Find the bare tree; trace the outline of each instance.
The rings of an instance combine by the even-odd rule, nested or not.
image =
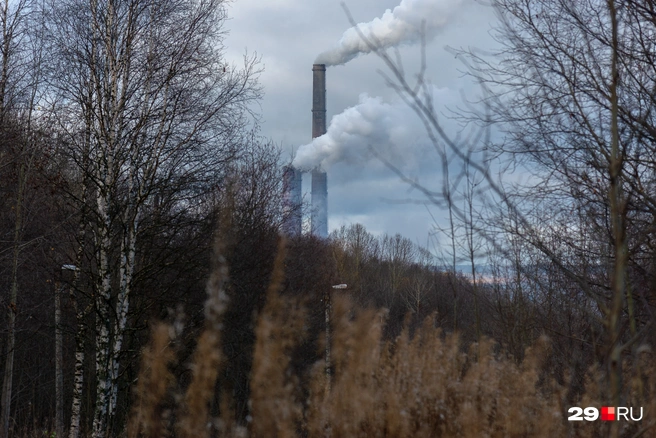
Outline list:
[[[371,50],[380,56],[390,71],[387,81],[417,113],[437,151],[437,160],[443,163],[442,144],[462,168],[463,177],[444,179],[441,188],[423,187],[390,163],[386,163],[405,181],[423,193],[431,203],[447,208],[467,227],[467,236],[475,232],[515,263],[519,292],[538,272],[523,246],[537,250],[595,304],[585,311],[591,316],[600,308],[607,328],[607,351],[605,357],[611,379],[611,402],[617,401],[623,386],[620,380],[622,352],[641,339],[646,339],[653,316],[652,291],[638,285],[651,283],[653,237],[654,197],[654,89],[654,2],[615,1],[595,2],[500,0],[492,2],[500,18],[498,38],[502,48],[492,61],[474,51],[464,52],[463,63],[481,87],[481,109],[469,108],[481,128],[465,139],[448,135],[438,119],[423,62],[415,81],[409,80],[398,58],[389,55],[375,38],[360,34]],[[540,181],[522,193],[505,187],[502,181],[494,177],[486,160],[472,160],[468,151],[494,146],[485,135],[491,122],[502,122],[506,137],[493,150],[499,154],[512,151],[512,157],[524,160]],[[480,174],[477,194],[496,219],[494,229],[479,226],[470,213],[454,202],[454,181],[465,181],[464,168]],[[568,216],[579,209],[589,212],[582,228],[568,225]],[[559,245],[553,245],[555,235],[568,229]],[[577,236],[583,233],[595,240],[593,245]],[[536,213],[545,211],[549,213],[541,218]],[[559,207],[550,212],[546,206]],[[607,275],[598,274],[605,267]]]
[[[40,122],[35,119],[36,101],[41,90],[42,64],[42,46],[33,17],[35,11],[33,2],[26,0],[11,2],[6,0],[0,4],[1,39],[0,44],[0,130],[2,130],[4,147],[10,150],[9,155],[3,152],[0,156],[4,160],[0,164],[0,169],[11,172],[12,167],[16,176],[14,198],[10,204],[13,215],[13,224],[11,258],[11,277],[8,297],[7,332],[7,343],[0,406],[0,437],[8,437],[11,412],[16,329],[16,322],[20,281],[18,272],[21,261],[21,252],[26,245],[23,241],[24,231],[29,220],[26,216],[26,203],[29,208],[28,194],[35,171],[35,164],[40,160],[39,147],[39,135],[36,131]]]
[[[473,173],[468,159],[464,164],[464,185],[461,195],[463,202],[462,212],[465,218],[463,225],[464,238],[461,244],[470,266],[471,278],[471,282],[473,286],[473,291],[476,331],[476,338],[478,342],[481,337],[481,323],[480,302],[481,298],[477,268],[477,263],[484,245],[484,242],[479,235],[478,230],[483,228],[477,215],[476,207],[478,185],[482,183],[482,178],[474,172]]]
[[[366,272],[365,270],[368,263],[380,256],[380,243],[378,239],[366,230],[362,224],[354,224],[348,227],[344,225],[339,229],[332,232],[330,237],[333,244],[334,257],[336,262],[340,281],[348,284],[350,289],[357,300],[362,303],[366,302],[370,298],[366,292],[371,285],[367,284]]]
[[[650,291],[643,285],[653,276],[650,264],[654,236],[649,225],[654,218],[653,175],[654,104],[655,100],[653,52],[654,2],[612,1],[584,3],[500,0],[493,2],[500,16],[499,40],[503,47],[497,61],[489,62],[474,55],[474,73],[491,90],[487,102],[498,120],[504,123],[508,139],[504,148],[529,160],[531,166],[541,177],[541,187],[533,191],[534,204],[557,206],[539,226],[542,236],[560,234],[562,252],[558,261],[588,285],[587,291],[603,313],[607,331],[606,361],[610,380],[610,402],[617,404],[622,390],[622,354],[628,347],[649,334],[647,328],[653,320],[653,305],[649,304]],[[587,214],[578,227],[562,226],[582,211]]]
[[[417,259],[409,273],[409,283],[404,293],[403,298],[409,310],[419,318],[421,318],[424,307],[428,307],[425,303],[427,297],[432,289],[431,287],[433,282],[432,275],[430,275],[435,268],[434,262],[434,258],[430,251],[424,248],[417,247]]]
[[[412,241],[407,238],[402,237],[399,233],[393,236],[386,235],[382,236],[380,245],[381,251],[381,261],[385,264],[385,268],[387,272],[386,287],[385,291],[386,306],[391,308],[391,303],[395,301],[406,287],[408,282],[408,271],[411,265],[416,259],[416,248]]]
[[[210,181],[216,181],[224,164],[236,156],[239,130],[245,125],[247,105],[260,94],[255,81],[258,70],[256,57],[248,57],[242,69],[225,64],[221,58],[222,24],[225,19],[224,1],[174,1],[132,0],[127,2],[96,0],[89,2],[71,0],[52,3],[49,13],[50,39],[57,63],[52,79],[53,89],[60,98],[56,108],[71,158],[77,165],[81,190],[71,194],[87,212],[84,218],[94,248],[93,265],[84,268],[94,279],[96,395],[93,436],[106,436],[116,412],[124,334],[127,329],[130,295],[138,268],[135,256],[144,213],[154,204],[165,200],[183,208],[194,208],[195,201],[211,188]]]

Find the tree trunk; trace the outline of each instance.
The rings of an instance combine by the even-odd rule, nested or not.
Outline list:
[[[87,330],[87,326],[84,320],[86,316],[80,311],[77,315],[77,320],[78,326],[75,338],[76,346],[74,372],[73,397],[72,401],[70,427],[69,432],[69,438],[78,438],[80,431],[81,410],[84,378],[85,342],[85,338]]]
[[[110,321],[111,275],[109,261],[111,246],[111,240],[109,235],[111,226],[111,221],[107,212],[107,208],[110,204],[103,194],[98,194],[98,211],[103,219],[102,227],[98,232],[99,244],[99,283],[95,302],[96,310],[96,402],[93,425],[93,438],[102,438],[106,435],[111,381],[110,379],[109,358],[111,341],[109,327]]]
[[[9,425],[10,421],[13,377],[13,369],[15,346],[15,324],[17,312],[18,278],[17,274],[19,261],[21,229],[22,229],[22,211],[24,184],[24,179],[26,171],[24,164],[20,164],[18,190],[15,208],[15,223],[13,240],[12,273],[9,302],[8,319],[7,352],[5,363],[1,400],[0,425],[0,438],[7,438],[9,435]]]
[[[626,210],[623,197],[622,182],[622,168],[623,158],[619,143],[618,112],[618,89],[619,85],[618,54],[619,49],[618,38],[618,21],[617,12],[614,0],[608,0],[607,5],[611,20],[612,36],[610,100],[611,110],[611,150],[609,164],[610,187],[609,194],[612,236],[614,241],[614,269],[612,277],[612,298],[610,310],[608,317],[608,327],[610,338],[610,349],[608,361],[611,397],[611,406],[619,406],[622,389],[622,373],[621,354],[624,347],[621,340],[622,326],[621,319],[624,303],[627,251],[625,214]],[[615,437],[619,436],[619,422],[612,422],[611,429],[611,436]]]
[[[120,274],[120,279],[121,285],[116,305],[116,319],[114,327],[114,340],[110,362],[110,396],[108,413],[108,417],[111,418],[115,415],[118,391],[119,367],[120,354],[122,350],[122,342],[127,322],[127,318],[129,307],[129,297],[134,269],[135,256],[136,252],[136,228],[138,223],[136,218],[130,221],[128,235],[122,249],[122,256]]]
[[[55,428],[57,437],[64,437],[63,401],[63,353],[62,349],[63,339],[61,324],[61,298],[62,286],[60,281],[56,281],[55,284],[55,366],[56,370],[55,377],[55,396],[56,400],[55,419]],[[59,269],[56,275],[62,275]]]
[[[87,242],[87,232],[88,214],[87,207],[90,185],[89,176],[91,152],[90,150],[91,140],[92,112],[89,108],[85,108],[84,114],[85,126],[85,132],[82,150],[82,166],[84,178],[82,184],[81,209],[77,235],[77,241],[79,245],[76,252],[74,278],[68,294],[76,314],[77,329],[75,339],[76,347],[73,386],[73,396],[71,406],[71,415],[69,433],[69,438],[78,438],[80,433],[81,413],[84,379],[85,343],[88,327],[86,319],[95,306],[91,301],[84,310],[81,310],[75,294],[82,268],[82,262]],[[87,87],[86,102],[92,102],[93,91],[89,84]]]
[[[88,328],[86,319],[93,307],[93,301],[82,311],[75,295],[75,291],[80,275],[80,265],[84,251],[86,232],[86,215],[84,210],[79,225],[78,236],[78,242],[80,242],[76,255],[73,281],[69,293],[70,299],[76,314],[77,329],[75,337],[75,343],[76,347],[75,356],[73,387],[73,395],[71,407],[71,415],[69,433],[69,438],[78,438],[80,430],[81,411],[84,377],[85,345],[85,340]],[[82,198],[86,203],[87,190],[84,185]]]

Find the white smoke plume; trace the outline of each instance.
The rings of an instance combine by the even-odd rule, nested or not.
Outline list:
[[[402,102],[390,104],[385,102],[379,97],[371,97],[366,94],[361,94],[358,104],[333,117],[325,135],[316,138],[310,143],[299,148],[293,163],[295,167],[306,171],[318,167],[325,170],[337,162],[347,162],[351,164],[362,164],[372,158],[371,148],[386,159],[396,161],[410,157],[409,153],[417,143],[426,141],[426,135],[423,126],[410,108]]]
[[[387,9],[382,16],[367,23],[360,23],[356,26],[364,36],[382,48],[388,48],[396,45],[416,43],[420,40],[423,23],[427,43],[431,41],[454,17],[466,0],[402,0],[400,4],[392,10]],[[343,65],[361,54],[368,54],[371,50],[356,29],[353,27],[344,32],[336,48],[321,53],[314,63],[330,65]]]

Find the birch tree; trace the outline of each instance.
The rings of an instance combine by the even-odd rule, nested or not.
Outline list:
[[[421,247],[417,247],[417,261],[412,265],[408,275],[409,279],[408,285],[403,295],[403,300],[409,311],[416,315],[417,320],[420,320],[424,307],[429,307],[425,303],[427,296],[430,294],[433,281],[434,262],[434,256],[426,249]]]
[[[95,349],[96,388],[93,437],[107,436],[116,413],[124,335],[128,325],[130,295],[137,271],[136,252],[143,215],[156,199],[166,198],[179,208],[191,208],[206,189],[208,181],[217,179],[223,164],[236,156],[236,135],[246,122],[247,105],[260,94],[256,81],[258,65],[256,57],[246,57],[242,68],[227,65],[222,59],[222,25],[225,19],[224,1],[220,0],[197,1],[115,0],[69,0],[53,2],[50,12],[50,36],[59,61],[51,82],[61,99],[58,108],[70,156],[77,165],[81,189],[74,196],[87,210],[88,223],[84,223],[94,248],[94,265],[86,268],[94,279]]]

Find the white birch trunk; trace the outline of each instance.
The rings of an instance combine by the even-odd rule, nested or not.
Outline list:
[[[55,411],[55,428],[57,437],[63,437],[64,431],[63,406],[63,353],[62,349],[63,345],[63,337],[61,325],[61,298],[62,286],[60,280],[55,283],[55,364],[56,368],[55,383],[56,408]],[[55,274],[61,276],[61,270]]]
[[[99,193],[97,199],[97,208],[102,221],[97,237],[100,242],[99,249],[99,269],[100,283],[96,294],[96,405],[95,409],[92,434],[93,438],[105,438],[107,427],[110,386],[109,358],[111,341],[109,328],[111,289],[111,279],[110,262],[111,240],[110,232],[111,228],[111,220],[108,210],[110,195]],[[110,178],[106,169],[105,181]]]
[[[116,407],[118,391],[119,365],[120,354],[122,350],[122,346],[123,338],[127,322],[127,318],[129,307],[129,297],[134,269],[134,265],[136,250],[136,230],[138,223],[135,216],[134,222],[128,226],[128,234],[124,240],[122,248],[120,275],[120,288],[116,306],[116,312],[117,318],[114,325],[114,342],[110,362],[110,396],[108,414],[110,418],[116,413]]]
[[[73,387],[73,394],[71,406],[71,415],[69,431],[69,438],[78,438],[80,432],[81,412],[84,378],[85,344],[85,340],[88,328],[86,321],[87,317],[94,307],[92,302],[83,310],[80,309],[74,293],[73,286],[70,291],[70,297],[76,313],[77,329],[75,339],[76,350],[75,357]],[[81,260],[83,251],[83,244],[81,244],[77,253],[73,285],[75,286],[79,278],[79,264]],[[79,242],[84,242],[85,232],[85,225],[81,221],[79,234],[80,238]]]
[[[117,109],[115,105],[115,61],[111,54],[113,48],[111,34],[113,15],[112,2],[107,3],[105,12],[100,10],[97,0],[90,0],[93,38],[90,78],[94,90],[92,98],[102,110],[90,123],[96,137],[95,145],[98,187],[96,197],[96,205],[99,221],[96,239],[98,250],[98,266],[99,284],[96,293],[96,399],[92,434],[93,438],[104,438],[108,431],[110,393],[112,385],[110,365],[110,353],[112,346],[110,312],[110,301],[112,297],[112,270],[111,262],[112,252],[113,200],[115,154],[117,149],[116,136],[117,125],[115,117]]]
[[[82,185],[82,205],[80,221],[78,225],[78,239],[79,245],[76,252],[74,277],[72,285],[69,291],[69,296],[76,314],[77,329],[75,339],[76,346],[73,385],[73,395],[71,405],[71,415],[69,431],[69,438],[78,438],[80,433],[81,411],[84,380],[85,340],[88,329],[86,318],[94,307],[94,302],[89,303],[86,309],[81,310],[75,294],[75,290],[80,276],[82,259],[87,241],[87,222],[88,218],[86,209],[90,187],[88,172],[90,168],[91,122],[91,111],[85,107],[85,117],[86,129],[83,146],[83,161],[84,179]],[[91,101],[92,90],[88,89],[87,100]]]
[[[76,334],[76,347],[75,358],[74,375],[73,396],[71,412],[71,417],[69,433],[69,438],[78,438],[80,431],[80,425],[84,375],[85,346],[84,341],[87,327],[84,321],[84,316],[78,316],[78,330]]]

